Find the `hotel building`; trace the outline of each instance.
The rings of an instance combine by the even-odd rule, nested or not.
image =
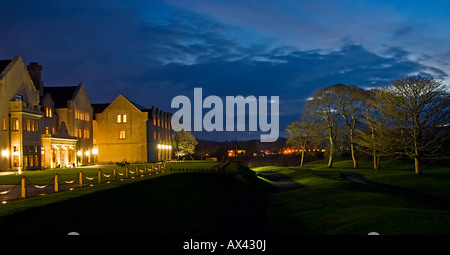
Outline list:
[[[102,163],[121,162],[151,162],[171,159],[172,151],[171,143],[172,135],[170,122],[172,114],[160,110],[154,107],[148,109],[127,99],[124,95],[119,95],[111,104],[94,104],[95,113],[94,128],[94,150],[98,150],[98,162]]]
[[[17,171],[61,167],[70,167],[100,163],[119,162],[124,161],[132,163],[143,162],[151,162],[171,159],[172,151],[171,147],[172,131],[170,122],[172,114],[153,107],[149,109],[135,103],[120,95],[111,104],[91,104],[86,90],[82,82],[76,86],[45,86],[41,78],[43,67],[36,62],[32,62],[26,68],[19,55],[12,59],[6,60],[0,60],[0,118],[1,122],[0,137],[0,170],[12,170]]]

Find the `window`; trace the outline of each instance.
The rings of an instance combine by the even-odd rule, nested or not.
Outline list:
[[[127,123],[127,115],[125,114],[121,115],[119,114],[116,119],[117,121],[117,123]]]
[[[13,129],[14,131],[18,131],[20,126],[19,125],[19,119],[15,118],[13,120]]]
[[[3,130],[6,131],[7,129],[7,124],[6,117],[4,117],[3,120]]]
[[[126,131],[123,130],[119,131],[119,139],[125,139],[126,138],[125,133],[125,132]]]
[[[49,128],[47,125],[45,128],[45,134],[49,134]]]
[[[80,129],[76,128],[76,137],[81,138],[83,137],[83,129]]]
[[[48,107],[46,107],[46,117],[51,118],[52,118],[52,108]]]
[[[15,96],[15,101],[23,101],[23,95],[17,94]]]

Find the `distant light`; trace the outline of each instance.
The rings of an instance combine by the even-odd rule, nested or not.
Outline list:
[[[158,144],[157,147],[159,149],[161,149],[161,144]]]
[[[0,203],[5,204],[7,203],[7,201],[3,201]]]
[[[80,152],[79,150],[77,153],[78,156],[81,156],[82,154],[81,150]]]
[[[95,148],[93,149],[92,150],[92,154],[94,155],[98,155],[98,150],[99,149]]]
[[[91,155],[90,154],[89,150],[85,152],[85,155],[87,156]]]

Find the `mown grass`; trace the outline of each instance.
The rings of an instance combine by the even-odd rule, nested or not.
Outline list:
[[[76,182],[80,171],[85,175],[89,177],[96,177],[99,170],[101,170],[103,174],[111,176],[115,167],[120,174],[125,173],[125,167],[122,167],[114,165],[98,165],[100,166],[81,167],[73,168],[40,170],[26,171],[20,175],[14,173],[6,175],[0,175],[0,185],[6,185],[4,184],[13,185],[19,183],[22,177],[26,177],[31,183],[39,185],[44,185],[52,181],[55,175],[58,174],[62,181],[70,181],[75,180]],[[183,169],[209,169],[219,164],[221,162],[196,162],[192,163],[166,163],[167,170],[173,169],[177,171]],[[145,165],[151,170],[153,165],[155,172],[161,164],[155,163],[149,163],[147,164],[135,164],[127,165],[130,171],[134,172],[137,166],[140,170],[144,169]],[[103,176],[104,181],[113,180],[113,176],[109,177]],[[90,183],[88,180],[86,183]]]
[[[0,234],[48,234],[65,235],[70,232],[75,231],[83,235],[96,234],[128,234],[132,235],[147,234],[155,235],[166,234],[187,234],[192,235],[210,233],[210,226],[216,221],[215,216],[225,202],[234,196],[257,190],[270,188],[256,177],[252,171],[235,163],[230,163],[222,172],[167,172],[163,175],[155,175],[126,180],[118,182],[49,195],[44,197],[32,198],[13,202],[0,206]],[[247,182],[239,181],[236,177],[237,173],[246,178]]]
[[[271,169],[284,174],[306,186],[305,188],[275,194],[268,197],[265,202],[269,222],[275,233],[284,234],[365,234],[372,232],[390,235],[417,234],[450,234],[450,208],[404,197],[386,191],[356,183],[342,180],[339,175],[339,171],[356,172],[362,174],[369,179],[442,195],[447,195],[450,182],[450,172],[444,167],[428,167],[422,176],[416,176],[412,170],[396,162],[398,168],[391,167],[379,170],[375,170],[367,168],[353,169],[350,161],[335,162],[333,169],[326,168],[326,162],[315,162],[305,165],[303,169],[296,167],[262,167],[252,169],[257,171]]]

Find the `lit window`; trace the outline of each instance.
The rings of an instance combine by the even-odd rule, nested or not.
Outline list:
[[[19,119],[15,118],[13,120],[13,129],[14,131],[18,131],[19,129]]]
[[[122,123],[122,120],[121,115],[117,115],[117,123]]]
[[[122,118],[124,124],[125,123],[127,122],[127,115],[124,114]]]
[[[4,117],[3,120],[3,130],[7,130],[7,124],[6,117]]]
[[[125,136],[125,132],[126,131],[123,130],[119,131],[119,139],[125,139],[126,137]]]
[[[51,118],[52,118],[52,109],[50,107],[46,107],[46,117]]]

